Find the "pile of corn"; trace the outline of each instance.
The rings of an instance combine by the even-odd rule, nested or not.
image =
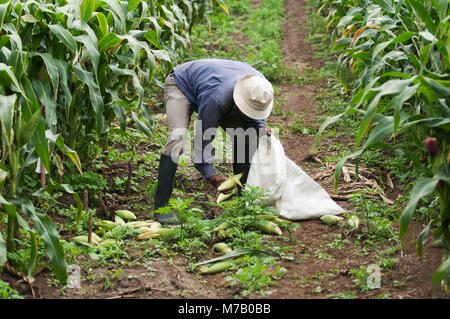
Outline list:
[[[92,232],[91,242],[95,245],[97,249],[103,247],[110,247],[116,245],[116,240],[112,238],[122,230],[120,226],[128,227],[137,231],[137,239],[145,239],[159,237],[167,237],[172,235],[176,230],[176,228],[163,228],[159,222],[152,220],[137,221],[136,215],[132,212],[128,210],[117,210],[115,213],[114,221],[104,220],[100,220],[95,223],[98,228],[98,233],[103,235],[100,237],[97,233]],[[80,236],[72,237],[72,241],[82,244],[88,243],[88,235],[84,235]]]
[[[283,234],[279,226],[283,225],[287,225],[291,223],[291,221],[283,220],[273,215],[267,214],[257,215],[255,223],[250,227],[253,229],[258,230],[264,233],[279,236]],[[225,240],[233,237],[236,235],[236,231],[231,220],[222,223],[212,229],[213,237],[214,237],[220,240]],[[233,262],[230,260],[223,260],[203,266],[199,270],[201,274],[212,274],[224,271],[232,266]],[[224,242],[219,242],[213,245],[214,251],[223,255],[234,251]],[[236,222],[242,217],[235,218]]]

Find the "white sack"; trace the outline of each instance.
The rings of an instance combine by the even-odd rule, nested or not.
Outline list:
[[[285,156],[283,147],[280,142],[273,135],[269,137],[266,136],[260,137],[259,146],[252,159],[252,162],[247,181],[247,184],[251,186],[257,186],[265,190],[268,198],[265,204],[273,206],[277,209],[281,216],[291,220],[298,220],[318,218],[324,215],[337,215],[345,212],[342,208],[334,202],[323,188],[306,174],[303,170],[292,161]]]

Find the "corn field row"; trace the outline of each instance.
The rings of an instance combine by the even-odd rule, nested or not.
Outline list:
[[[449,0],[320,0],[319,11],[326,15],[327,28],[331,31],[334,45],[342,50],[338,62],[342,88],[349,96],[351,100],[345,112],[327,119],[320,128],[315,143],[316,147],[324,128],[344,117],[358,117],[360,121],[359,130],[355,133],[354,152],[339,161],[335,174],[335,188],[341,174],[344,163],[351,159],[357,160],[367,149],[380,148],[391,149],[411,160],[415,169],[424,177],[416,182],[400,220],[400,238],[404,237],[418,203],[424,197],[433,193],[440,200],[440,214],[428,224],[419,237],[417,251],[421,255],[423,242],[429,237],[430,229],[434,228],[433,237],[440,238],[445,251],[443,264],[434,275],[434,283],[443,282],[447,288],[450,283],[450,82],[450,32]],[[415,149],[401,149],[397,142],[400,136],[414,142]]]
[[[208,15],[216,4],[228,13],[225,3],[219,0],[158,0],[103,1],[91,0],[1,0],[0,6],[0,122],[1,126],[0,187],[0,268],[7,264],[7,253],[15,250],[15,236],[22,230],[31,243],[31,254],[27,277],[31,282],[33,268],[36,263],[39,237],[43,240],[46,252],[51,261],[54,274],[63,283],[67,278],[66,262],[57,231],[48,216],[37,212],[33,203],[43,191],[58,188],[73,194],[80,211],[82,206],[79,196],[68,186],[57,183],[66,168],[82,173],[82,156],[92,143],[106,145],[112,122],[117,119],[122,130],[126,129],[128,119],[132,118],[137,128],[152,137],[150,104],[145,100],[145,90],[153,86],[162,87],[161,80],[183,54],[190,51],[190,30],[196,23],[209,23]],[[24,191],[24,179],[27,172],[33,172],[36,166],[41,169],[41,189],[34,194]]]

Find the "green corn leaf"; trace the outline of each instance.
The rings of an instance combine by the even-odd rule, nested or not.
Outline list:
[[[3,237],[2,233],[0,231],[0,267],[3,267],[5,264],[7,260],[7,251],[6,242]]]
[[[419,77],[420,81],[421,79],[423,84],[425,81],[433,90],[439,97],[446,98],[450,98],[450,81],[444,81],[434,80],[430,78],[424,77]]]
[[[20,148],[26,144],[30,141],[35,130],[36,129],[40,119],[41,115],[41,110],[39,109],[38,108],[28,121],[26,121],[22,118],[20,119],[19,124],[17,131],[17,139],[18,147]]]
[[[431,178],[428,178],[420,180],[416,183],[411,193],[410,199],[407,205],[403,211],[400,220],[400,239],[402,239],[405,234],[410,221],[417,205],[420,200],[425,196],[432,193],[435,189],[440,179],[439,176],[436,175]]]
[[[5,181],[7,176],[7,172],[0,168],[0,185]],[[0,190],[1,192],[1,188],[0,186]]]
[[[110,68],[115,74],[123,76],[129,76],[132,78],[134,87],[135,87],[138,92],[138,97],[142,97],[144,93],[144,90],[142,86],[136,73],[132,70],[127,69],[119,68],[115,65],[109,65]]]
[[[153,122],[152,118],[151,109],[148,103],[141,103],[141,105],[140,107],[142,111],[143,115],[144,118],[149,125],[150,128],[152,128],[152,124]]]
[[[373,115],[382,97],[388,95],[397,94],[401,92],[410,84],[411,84],[416,77],[406,80],[399,80],[397,79],[388,81],[378,88],[372,90],[379,91],[368,107],[365,115],[361,122],[357,135],[355,139],[355,146],[359,145],[360,141],[366,134],[368,130],[373,117]]]
[[[40,21],[38,20],[31,14],[26,14],[22,16],[21,15],[21,19],[26,22],[29,23],[36,23]]]
[[[126,129],[126,112],[124,107],[126,107],[126,104],[122,101],[118,100],[114,102],[113,107],[115,113],[119,121],[119,123],[121,130],[125,131]]]
[[[52,33],[69,49],[74,53],[77,53],[77,44],[74,38],[70,32],[60,25],[54,24],[56,25],[48,25],[49,28]]]
[[[391,1],[385,0],[375,0],[372,2],[374,2],[380,6],[383,10],[389,13],[394,13],[395,11],[395,7],[393,6]]]
[[[122,39],[117,36],[117,35],[113,33],[110,33],[105,36],[99,41],[99,52],[102,52],[116,46],[122,42]]]
[[[373,51],[372,55],[372,59],[375,60],[375,59],[381,51],[383,51],[386,47],[392,43],[392,40],[390,41],[383,42],[378,44]]]
[[[155,56],[161,60],[166,60],[164,61],[172,62],[170,57],[167,51],[165,50],[152,50],[152,52]]]
[[[116,0],[110,0],[112,1],[107,1],[108,6],[116,19],[116,16],[119,20],[120,21],[116,21],[116,33],[120,33],[121,34],[125,33],[126,19],[127,12],[128,10],[121,7],[120,2]]]
[[[38,258],[38,242],[36,234],[34,231],[29,231],[30,237],[30,260],[28,266],[28,274],[27,276],[30,281],[34,281],[32,274]]]
[[[394,44],[401,43],[405,42],[409,40],[417,34],[418,33],[412,32],[402,32],[390,42]]]
[[[75,37],[75,40],[83,44],[82,55],[82,62],[87,61],[89,60],[92,64],[94,68],[94,73],[97,73],[98,67],[100,60],[100,54],[98,48],[97,38],[96,37],[91,35],[92,34],[85,34]],[[86,28],[85,30],[89,30],[89,32],[91,32],[90,28]]]
[[[77,152],[72,150],[65,145],[62,136],[59,134],[56,135],[51,132],[51,130],[48,130],[44,133],[46,133],[46,138],[55,143],[55,144],[61,152],[65,155],[69,157],[76,166],[81,175],[82,173],[81,163],[79,158]]]
[[[425,243],[429,233],[432,222],[433,221],[430,221],[427,226],[423,229],[421,233],[419,234],[417,244],[417,254],[422,257],[423,245]]]
[[[450,285],[450,257],[448,257],[446,261],[444,261],[434,274],[432,280],[435,285],[437,285],[441,283],[441,281],[443,281],[447,290],[449,289]]]
[[[445,19],[448,15],[447,10],[448,10],[449,2],[448,0],[439,0],[439,8],[438,10],[439,18],[441,21]]]
[[[47,141],[45,137],[45,129],[46,129],[44,120],[41,116],[35,129],[32,138],[32,144],[34,147],[37,154],[47,170],[50,171],[50,154],[49,154]],[[27,120],[40,108],[38,101],[31,83],[27,77],[24,77],[22,82],[24,90],[28,99],[26,99],[26,105],[22,108],[23,118]]]
[[[151,21],[154,27],[154,29],[156,32],[157,37],[156,39],[157,43],[160,43],[160,38],[162,31],[162,29],[157,20],[153,15],[151,18],[150,16],[150,21]]]
[[[137,128],[150,138],[153,138],[153,134],[150,127],[146,125],[143,121],[140,120],[134,112],[132,112],[132,117],[136,124]]]
[[[99,87],[95,81],[92,73],[87,71],[83,69],[79,63],[76,63],[73,67],[76,75],[80,80],[88,86],[91,103],[97,116],[97,135],[103,133],[104,121],[103,112],[104,108],[104,104],[102,96]]]
[[[439,40],[436,37],[427,30],[425,31],[419,32],[419,35],[423,37],[424,39],[433,43],[435,43]]]
[[[46,252],[51,261],[54,274],[60,282],[65,283],[67,279],[67,267],[64,250],[60,242],[58,232],[57,232],[53,223],[47,215],[37,213],[31,201],[25,200],[21,207],[26,216],[33,221],[34,226],[37,232],[44,242]]]
[[[416,94],[420,84],[415,85],[410,87],[406,87],[395,99],[394,116],[394,126],[393,131],[394,135],[397,134],[398,128],[399,130],[400,120],[400,112],[403,105],[403,104]]]
[[[380,76],[383,77],[396,77],[404,79],[410,79],[412,76],[409,74],[404,73],[395,71],[389,71],[391,72],[387,72]]]
[[[4,3],[0,4],[0,30],[2,30],[5,17],[6,17],[9,11],[11,2],[9,1],[5,1]]]
[[[80,7],[80,16],[82,21],[87,22],[89,21],[91,17],[95,7],[95,0],[82,0]]]
[[[108,34],[108,24],[107,20],[105,16],[102,12],[98,12],[96,15],[99,25],[99,29],[103,38],[105,36]]]
[[[218,4],[223,11],[229,16],[230,14],[229,10],[226,4],[223,0],[218,0],[218,2],[217,0]]]
[[[13,126],[14,114],[16,99],[16,94],[7,96],[0,95],[0,122],[1,126],[3,149],[3,153],[4,151],[3,157],[5,156],[5,152],[8,153],[11,151],[11,147],[13,143],[14,135]]]
[[[53,93],[56,98],[58,94],[59,81],[60,73],[58,67],[58,60],[52,57],[52,55],[48,53],[32,53],[28,55],[32,58],[36,56],[39,56],[43,60],[46,67],[46,69],[51,80],[53,87]]]
[[[58,69],[61,86],[63,88],[64,92],[64,99],[66,108],[66,113],[67,117],[69,117],[68,113],[72,100],[72,96],[68,83],[69,74],[68,67],[68,63],[64,61],[62,61],[55,59],[55,63]]]
[[[140,4],[143,1],[141,0],[129,0],[128,3],[128,12],[134,11]]]
[[[436,26],[433,21],[428,11],[422,3],[418,1],[414,0],[407,0],[412,7],[419,18],[423,21],[427,28],[432,34],[436,34]]]
[[[57,123],[57,106],[56,99],[53,95],[51,88],[50,83],[46,81],[42,81],[33,79],[32,83],[34,89],[36,93],[39,97],[39,101],[45,106],[45,122],[47,128],[54,128]]]
[[[27,98],[24,91],[23,91],[22,87],[19,83],[14,73],[11,69],[11,66],[9,66],[3,63],[0,63],[0,75],[1,77],[1,73],[6,73],[6,76],[9,78],[16,88],[17,89],[21,92],[24,97]]]
[[[158,36],[156,31],[149,29],[145,34],[145,39],[155,46],[156,48],[161,49],[161,45],[158,41]]]
[[[346,112],[339,114],[332,117],[327,118],[322,124],[319,129],[316,135],[313,146],[311,152],[312,153],[314,153],[317,146],[320,140],[322,134],[325,129],[330,125],[338,121],[345,113]]]

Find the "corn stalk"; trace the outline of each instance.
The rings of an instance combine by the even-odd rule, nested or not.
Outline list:
[[[426,195],[435,194],[440,200],[440,215],[420,234],[417,251],[422,254],[422,244],[426,240],[431,224],[437,226],[433,236],[440,238],[445,249],[444,263],[434,278],[436,283],[442,280],[447,288],[450,284],[450,200],[449,196],[450,182],[450,47],[449,31],[450,27],[449,4],[448,0],[368,0],[364,1],[334,0],[319,0],[320,11],[327,12],[326,25],[331,32],[334,46],[343,50],[338,59],[340,77],[343,89],[352,97],[346,111],[326,120],[320,128],[315,140],[313,152],[319,141],[321,134],[328,125],[348,116],[360,116],[361,121],[355,137],[354,152],[338,161],[335,172],[335,189],[337,189],[343,166],[347,160],[358,158],[367,150],[373,148],[395,148],[397,152],[401,152],[414,162],[415,169],[423,174],[425,178],[416,182],[409,201],[400,218],[400,239],[405,234],[418,202]],[[416,144],[417,150],[401,150],[395,143],[397,135],[405,135]],[[424,142],[427,137],[436,137],[439,153],[431,154],[424,148]],[[434,164],[432,169],[428,168],[424,160]]]
[[[0,224],[0,267],[7,262],[7,252],[15,250],[14,243],[15,233],[19,226],[29,232],[31,240],[36,243],[36,233],[42,238],[56,277],[64,283],[67,278],[65,256],[58,234],[49,217],[38,212],[31,201],[32,195],[24,192],[24,179],[26,174],[34,174],[33,168],[37,165],[43,168],[48,175],[47,186],[33,194],[38,197],[45,191],[61,188],[73,194],[81,211],[80,197],[67,185],[60,185],[54,181],[55,167],[62,173],[63,167],[60,154],[69,158],[78,172],[82,173],[82,162],[79,157],[93,143],[102,143],[105,148],[111,123],[117,119],[122,130],[126,130],[128,118],[132,118],[138,129],[152,138],[150,106],[145,101],[145,90],[151,86],[162,87],[163,83],[157,79],[166,75],[182,55],[190,49],[189,31],[193,24],[203,21],[214,2],[226,9],[222,1],[150,1],[49,0],[0,0],[0,124],[1,128],[0,179],[0,223],[7,217],[6,241]],[[32,227],[23,219],[23,215],[34,222]],[[30,273],[37,260],[30,258]]]

